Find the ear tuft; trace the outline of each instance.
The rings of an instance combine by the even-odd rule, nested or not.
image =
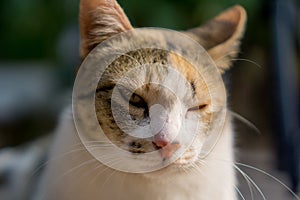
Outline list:
[[[81,45],[80,50],[82,58],[85,58],[90,51],[96,46],[103,41],[112,36],[125,31],[133,29],[127,17],[122,9],[119,5],[115,0],[80,0],[80,25],[81,41]]]
[[[222,72],[230,67],[232,62],[232,58],[236,57],[238,55],[240,43],[240,40],[243,35],[246,22],[246,12],[243,7],[237,5],[226,10],[216,17],[209,21],[205,24],[197,28],[191,29],[185,32],[188,35],[201,44],[208,52],[212,58],[216,63],[220,70]]]

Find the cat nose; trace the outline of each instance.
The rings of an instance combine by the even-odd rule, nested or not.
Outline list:
[[[181,146],[179,143],[172,142],[167,140],[164,138],[157,136],[159,137],[154,137],[153,144],[159,149],[160,155],[161,155],[163,159],[167,159],[171,157],[174,153],[174,152],[178,150]]]
[[[158,134],[154,136],[153,144],[157,147],[160,148],[162,148],[168,145],[171,141],[167,138],[166,137],[165,135]]]

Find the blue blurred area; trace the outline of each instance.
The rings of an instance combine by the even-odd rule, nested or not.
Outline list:
[[[277,119],[277,125],[279,138],[277,142],[278,146],[278,151],[279,167],[285,170],[289,173],[292,184],[292,190],[297,191],[299,185],[300,175],[300,150],[299,146],[300,138],[300,125],[299,88],[299,52],[297,52],[297,38],[299,41],[299,32],[297,36],[297,30],[300,22],[298,14],[300,10],[296,5],[294,1],[290,0],[287,1],[277,0],[274,9],[273,29],[274,33],[274,68],[273,72],[274,76],[274,82],[277,87],[277,92],[275,93],[276,105],[274,103],[275,108],[278,108],[279,113],[275,115]]]
[[[58,78],[60,76],[57,71],[52,68],[46,63],[27,63],[29,62],[21,63],[7,62],[0,64],[0,129],[0,146],[14,145],[24,142],[40,135],[44,134],[54,128],[56,117],[66,102],[67,97],[70,93],[70,89],[63,86],[62,81]]]
[[[49,67],[44,67],[45,63],[37,64],[18,64],[23,66],[22,67],[17,65],[16,63],[11,64],[7,63],[0,67],[0,85],[2,86],[0,89],[1,96],[0,103],[0,111],[1,109],[0,117],[0,121],[8,123],[12,121],[15,121],[25,116],[30,114],[31,111],[38,107],[42,107],[44,102],[51,98],[49,95],[54,93],[58,86],[57,80],[53,71],[49,70]],[[52,102],[49,107],[53,106]]]

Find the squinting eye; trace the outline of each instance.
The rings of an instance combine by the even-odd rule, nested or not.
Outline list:
[[[138,95],[134,93],[133,93],[131,97],[130,96],[129,104],[135,107],[140,108],[147,109],[147,107],[148,107],[146,102],[145,102],[143,98]]]
[[[209,105],[207,104],[201,104],[201,105],[193,107],[188,109],[188,111],[199,111],[204,109]]]

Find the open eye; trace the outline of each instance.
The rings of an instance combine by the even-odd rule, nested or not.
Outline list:
[[[188,109],[188,111],[200,111],[205,109],[208,105],[209,104],[201,104],[201,105],[193,107]]]
[[[135,107],[140,108],[147,109],[147,107],[148,107],[146,102],[145,102],[143,98],[138,95],[134,93],[133,93],[130,98],[129,103],[131,105]]]

